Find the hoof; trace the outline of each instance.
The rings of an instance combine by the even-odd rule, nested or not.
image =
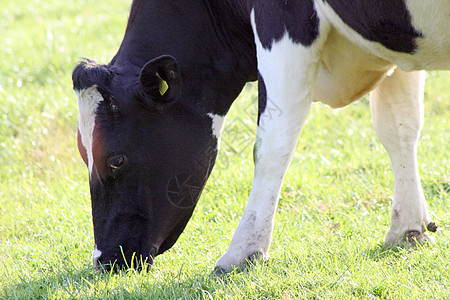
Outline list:
[[[247,267],[251,267],[260,262],[265,262],[266,258],[264,254],[260,251],[256,251],[251,254],[247,256],[244,260],[239,262],[239,263],[232,264],[226,265],[228,264],[216,265],[216,266],[211,274],[213,275],[220,276],[231,272],[235,269],[238,273],[244,271]]]
[[[412,231],[408,231],[405,235],[405,242],[409,245],[413,247],[417,246],[417,244],[424,245],[426,244],[433,245],[435,244],[433,237],[429,236],[427,232],[419,233],[421,232],[414,230],[410,230]]]
[[[436,232],[438,227],[437,227],[436,223],[432,222],[430,222],[427,226],[427,230],[431,232]]]
[[[424,231],[422,232],[418,230],[410,230],[403,234],[394,234],[390,233],[386,236],[385,245],[387,247],[394,247],[398,246],[403,247],[416,247],[418,244],[423,245],[427,244],[429,245],[433,245],[435,244],[434,240],[432,236],[428,235],[428,231]],[[428,225],[427,228],[428,230]]]
[[[408,231],[405,235],[405,239],[411,246],[415,247],[421,234],[419,231],[413,230],[412,231]]]
[[[248,256],[246,260],[247,260],[247,264],[254,264],[258,262],[263,262],[264,260],[264,256],[262,252],[258,251],[256,251]]]

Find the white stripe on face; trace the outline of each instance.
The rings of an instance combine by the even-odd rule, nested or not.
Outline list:
[[[79,116],[78,117],[78,129],[80,133],[81,137],[82,144],[86,150],[88,159],[88,163],[89,173],[91,177],[94,162],[93,157],[93,151],[92,147],[93,143],[93,133],[95,125],[96,110],[100,102],[104,100],[102,96],[98,91],[96,86],[95,86],[79,91],[75,91],[78,99]]]

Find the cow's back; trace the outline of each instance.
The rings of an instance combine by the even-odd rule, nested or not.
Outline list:
[[[322,23],[336,29],[341,34],[350,40],[356,45],[379,57],[392,63],[407,71],[415,70],[450,69],[450,2],[446,0],[415,0],[367,1],[351,0],[347,1],[329,0],[316,0],[316,6]]]

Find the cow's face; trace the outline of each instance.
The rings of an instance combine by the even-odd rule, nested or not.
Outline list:
[[[78,143],[80,152],[89,170],[93,220],[96,249],[93,253],[94,265],[101,264],[109,268],[113,263],[117,266],[130,265],[133,260],[152,262],[153,257],[170,248],[183,230],[191,215],[212,168],[217,152],[217,138],[211,133],[212,119],[206,114],[197,113],[194,108],[179,99],[182,95],[180,73],[174,59],[168,55],[153,60],[143,67],[140,74],[123,74],[90,61],[79,63],[73,74],[74,88],[78,98],[79,110]]]

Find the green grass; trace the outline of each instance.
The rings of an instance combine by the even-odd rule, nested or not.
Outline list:
[[[116,53],[124,32],[130,1],[81,0],[76,2],[27,0],[22,2],[1,0],[0,20],[0,298],[37,299],[105,298],[188,299],[256,299],[339,298],[446,299],[450,298],[449,235],[450,158],[447,149],[450,145],[450,76],[443,72],[429,72],[425,98],[426,121],[422,134],[419,155],[423,186],[433,220],[439,225],[435,246],[412,249],[386,249],[381,246],[388,228],[393,180],[388,158],[372,129],[368,100],[362,100],[342,110],[334,111],[322,105],[314,105],[304,129],[282,190],[269,262],[221,277],[210,275],[215,262],[226,250],[245,206],[252,180],[252,144],[255,129],[256,91],[254,83],[246,87],[228,117],[219,159],[191,221],[175,246],[155,261],[155,266],[147,272],[123,272],[119,274],[98,274],[90,267],[90,254],[94,244],[91,219],[87,171],[76,150],[77,105],[71,87],[71,71],[81,57],[89,57],[105,63]]]

